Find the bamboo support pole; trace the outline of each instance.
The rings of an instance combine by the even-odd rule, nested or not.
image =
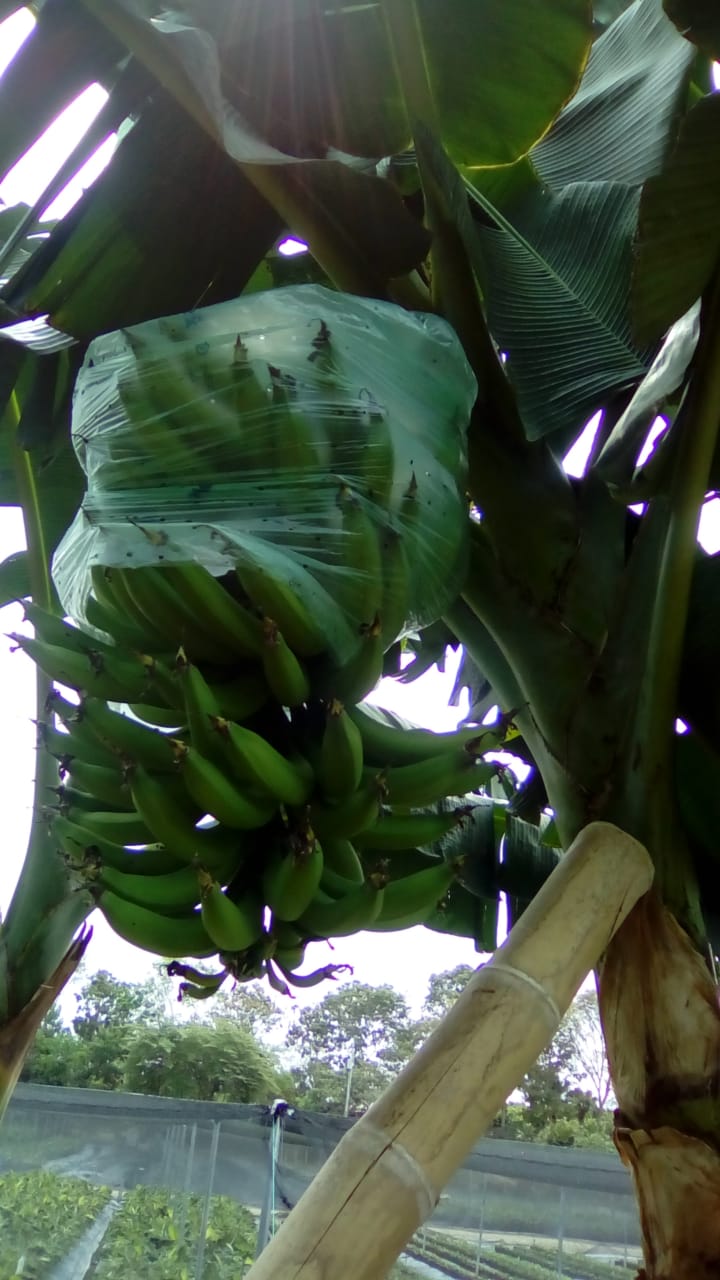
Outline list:
[[[442,1189],[492,1121],[494,1115],[548,1043],[583,980],[599,960],[610,939],[652,882],[652,863],[643,845],[609,823],[592,823],[582,831],[491,961],[478,970],[447,1016],[384,1094],[343,1138],[247,1276],[251,1280],[382,1280],[409,1238],[434,1210]]]

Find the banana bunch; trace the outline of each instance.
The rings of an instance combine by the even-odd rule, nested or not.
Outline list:
[[[455,450],[451,458],[435,415],[432,432],[419,433],[412,399],[389,392],[387,405],[359,381],[364,369],[340,332],[336,336],[325,319],[311,315],[290,339],[253,327],[244,335],[212,332],[205,312],[197,312],[191,331],[180,316],[104,337],[80,379],[73,439],[90,484],[84,507],[94,544],[88,587],[80,601],[59,590],[72,612],[98,634],[161,660],[181,644],[192,661],[236,668],[239,657],[282,704],[291,707],[312,698],[339,698],[348,705],[361,701],[381,678],[384,655],[406,628],[422,620],[423,600],[434,618],[459,586],[468,528],[460,431],[446,405]],[[214,540],[228,571],[217,579],[195,560],[200,527]],[[123,338],[114,371],[103,373],[102,351],[114,339]],[[116,547],[121,526],[122,553],[103,555],[105,533]],[[75,583],[79,548],[71,540],[68,555]],[[266,358],[272,349],[289,368]]]
[[[299,973],[310,943],[365,930],[395,930],[422,923],[435,914],[459,874],[462,857],[449,862],[437,854],[438,842],[464,822],[469,810],[461,805],[445,813],[436,802],[484,790],[499,768],[483,757],[500,746],[508,731],[508,720],[481,731],[465,729],[443,735],[398,725],[373,709],[313,694],[312,657],[300,658],[274,622],[263,624],[227,591],[237,645],[235,666],[173,649],[180,637],[175,618],[150,652],[121,643],[122,627],[113,644],[29,603],[25,609],[36,635],[12,637],[53,681],[76,691],[76,702],[54,686],[38,729],[40,746],[57,760],[60,781],[45,811],[60,852],[116,932],[135,945],[172,960],[171,971],[182,979],[180,997],[206,999],[223,983],[265,976],[277,991],[335,978],[344,966],[324,966],[308,974]],[[109,629],[116,615],[148,639],[140,612],[122,615],[120,599],[109,592],[96,602]],[[185,961],[218,957],[217,968],[208,974]],[[103,571],[102,583],[116,582]]]

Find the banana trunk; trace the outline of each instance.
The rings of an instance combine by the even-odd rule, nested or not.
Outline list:
[[[492,1120],[495,1113],[549,1041],[581,983],[652,879],[651,862],[643,846],[610,824],[594,823],[584,829],[492,960],[478,971],[440,1026],[386,1092],[342,1140],[280,1230],[248,1273],[248,1280],[315,1280],[320,1276],[343,1276],[343,1280],[381,1280],[409,1239],[435,1207],[442,1189]]]
[[[610,1068],[617,1100],[614,1139],[622,1160],[631,1170],[638,1202],[647,1280],[706,1280],[720,1273],[720,1101],[718,1097],[718,1063],[720,1059],[720,1013],[717,988],[708,966],[655,892],[644,897],[615,935],[598,969],[598,994]]]
[[[83,929],[78,937],[74,940],[52,975],[40,985],[31,999],[19,1013],[0,1028],[0,1118],[1,1122],[20,1076],[25,1059],[32,1046],[40,1024],[79,965],[91,935],[91,930]]]

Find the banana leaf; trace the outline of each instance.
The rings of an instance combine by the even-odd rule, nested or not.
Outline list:
[[[638,192],[620,182],[577,182],[558,192],[535,190],[506,218],[474,192],[484,222],[477,225],[475,264],[484,292],[490,329],[497,344],[507,355],[507,367],[528,437],[532,440],[553,434],[553,447],[565,450],[589,418],[614,393],[636,385],[648,369],[653,352],[639,348],[632,340],[627,302],[638,201]],[[592,258],[586,253],[589,242],[597,247]],[[604,269],[596,270],[599,257]]]
[[[221,18],[196,4],[190,7],[191,19],[167,14],[150,26],[151,5],[130,5],[127,0],[84,0],[84,5],[137,56],[197,120],[240,162],[277,162],[282,155],[320,159],[331,150],[377,158],[403,149],[410,139],[410,120],[381,7],[281,0],[269,7],[263,0],[246,0]],[[457,161],[474,165],[505,163],[524,153],[541,135],[573,92],[585,62],[592,33],[587,0],[558,0],[549,11],[532,0],[506,0],[501,8],[488,0],[416,0],[392,15],[394,30],[422,61],[436,123]],[[554,57],[545,56],[550,43]]]
[[[661,173],[645,184],[640,205],[635,267],[633,276],[632,307],[634,327],[639,341],[647,341],[659,336],[692,306],[704,290],[716,266],[720,247],[720,228],[717,211],[720,194],[720,96],[713,94],[697,103],[684,118],[676,144]]]
[[[564,109],[547,135],[533,149],[530,156],[543,181],[556,190],[577,181],[610,181],[637,184],[659,171],[686,102],[688,82],[695,58],[695,49],[676,32],[663,13],[661,0],[636,0],[593,45],[588,65],[577,93]]]

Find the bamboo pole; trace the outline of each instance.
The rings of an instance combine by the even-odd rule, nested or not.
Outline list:
[[[547,1044],[587,973],[595,966],[614,933],[652,882],[652,864],[644,846],[609,823],[592,823],[582,831],[492,960],[476,973],[445,1019],[383,1095],[341,1140],[272,1241],[247,1274],[250,1280],[382,1280],[410,1237],[434,1210],[442,1189]]]

